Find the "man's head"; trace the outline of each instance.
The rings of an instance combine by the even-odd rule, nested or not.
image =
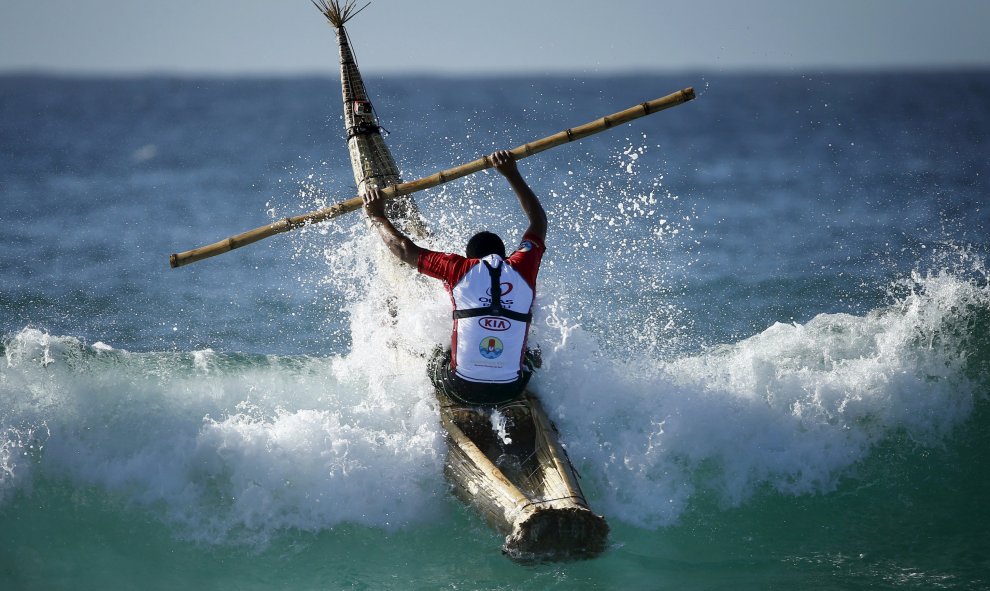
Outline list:
[[[500,257],[505,258],[505,247],[501,238],[492,232],[482,231],[471,237],[466,246],[466,254],[467,258],[479,259],[491,254],[498,254]]]

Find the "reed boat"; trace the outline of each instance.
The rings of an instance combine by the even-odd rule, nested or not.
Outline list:
[[[344,119],[348,150],[358,194],[363,194],[368,187],[384,188],[402,183],[400,173],[391,152],[384,140],[376,112],[368,94],[350,43],[344,24],[367,6],[357,9],[353,0],[342,3],[335,0],[313,0],[314,5],[321,11],[335,32],[338,44]],[[385,206],[389,218],[403,230],[414,237],[426,235],[426,226],[412,196],[405,195],[391,199]]]
[[[605,519],[592,511],[579,484],[579,476],[559,440],[556,426],[550,421],[537,397],[527,391],[521,400],[497,407],[494,421],[490,410],[456,404],[438,390],[442,426],[447,434],[448,445],[445,473],[457,496],[475,508],[491,526],[506,536],[502,551],[519,560],[561,560],[593,557],[605,550],[609,529]]]
[[[493,429],[488,411],[479,408],[459,406],[437,391],[442,425],[447,434],[448,447],[445,472],[457,496],[476,508],[489,524],[506,536],[503,551],[517,559],[551,560],[590,557],[604,550],[609,529],[605,519],[591,511],[578,482],[578,475],[559,440],[556,428],[546,415],[538,399],[529,392],[517,402],[496,409],[508,422],[505,437],[500,437]],[[383,138],[377,115],[368,96],[344,24],[364,8],[356,9],[354,1],[313,0],[335,31],[339,48],[344,119],[351,164],[359,195],[369,186],[385,188],[402,182],[393,157]],[[387,210],[390,218],[413,237],[426,235],[426,226],[413,199],[409,195],[390,200]]]

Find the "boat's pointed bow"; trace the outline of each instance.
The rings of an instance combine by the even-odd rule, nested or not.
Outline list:
[[[525,561],[548,561],[590,558],[596,556],[605,550],[609,532],[609,527],[605,519],[586,508],[574,504],[567,507],[552,507],[537,509],[521,520],[517,521],[512,531],[506,538],[503,551],[514,559]]]

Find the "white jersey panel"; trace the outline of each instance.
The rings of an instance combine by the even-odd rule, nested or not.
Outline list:
[[[454,369],[459,376],[470,381],[494,383],[514,381],[518,378],[528,329],[528,323],[499,316],[482,316],[455,320],[456,342],[455,365]],[[521,275],[496,254],[485,257],[468,272],[451,290],[455,310],[465,310],[489,306],[491,302],[491,277],[484,261],[493,267],[501,265],[500,287],[502,292],[501,300],[502,308],[524,314],[530,312],[534,297],[533,290]]]

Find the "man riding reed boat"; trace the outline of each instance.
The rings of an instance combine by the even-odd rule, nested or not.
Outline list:
[[[395,193],[401,182],[366,92],[343,24],[358,11],[353,1],[318,0],[318,4],[337,34],[348,144],[355,180],[365,211],[391,253],[423,274],[442,280],[454,304],[451,348],[439,347],[427,366],[439,405],[439,420],[448,438],[444,471],[455,495],[473,506],[488,523],[505,536],[503,551],[518,560],[561,560],[593,557],[605,550],[609,529],[606,520],[591,510],[557,430],[534,394],[525,390],[534,368],[540,366],[538,354],[528,354],[526,347],[539,268],[544,254],[547,219],[543,207],[518,170],[516,161],[540,147],[494,153],[474,163],[494,168],[507,179],[530,223],[517,249],[507,256],[504,241],[492,232],[479,232],[467,242],[465,255],[430,251],[412,242],[428,234],[412,197],[396,204]],[[581,133],[568,130],[556,141],[571,141]]]
[[[498,151],[489,157],[496,170],[507,179],[530,222],[518,248],[507,258],[503,239],[490,232],[478,232],[467,242],[465,255],[436,252],[420,247],[395,227],[385,214],[383,192],[370,186],[364,195],[364,205],[368,216],[393,254],[425,275],[442,280],[454,304],[451,347],[445,351],[440,347],[429,363],[428,371],[434,386],[454,401],[471,405],[494,405],[520,398],[538,362],[537,356],[527,351],[526,344],[539,267],[545,248],[547,220],[543,207],[522,176],[512,155],[507,151]]]
[[[511,149],[403,184],[362,79],[343,24],[360,11],[354,0],[312,0],[334,30],[338,42],[347,144],[359,196],[313,212],[290,217],[193,250],[170,255],[170,266],[175,268],[226,252],[276,234],[326,221],[363,206],[391,253],[423,274],[443,280],[454,304],[452,346],[446,351],[441,347],[429,366],[439,405],[440,422],[448,438],[444,472],[458,497],[471,504],[489,524],[506,536],[502,551],[519,560],[553,560],[594,557],[605,550],[610,530],[605,519],[591,510],[558,432],[535,394],[525,390],[539,356],[528,354],[526,346],[538,271],[545,250],[546,214],[540,202],[520,174],[516,161],[694,99],[691,87]],[[530,222],[518,248],[507,257],[502,239],[489,232],[478,233],[468,242],[465,255],[434,252],[417,246],[406,234],[419,238],[429,234],[411,194],[494,166],[508,181]]]

